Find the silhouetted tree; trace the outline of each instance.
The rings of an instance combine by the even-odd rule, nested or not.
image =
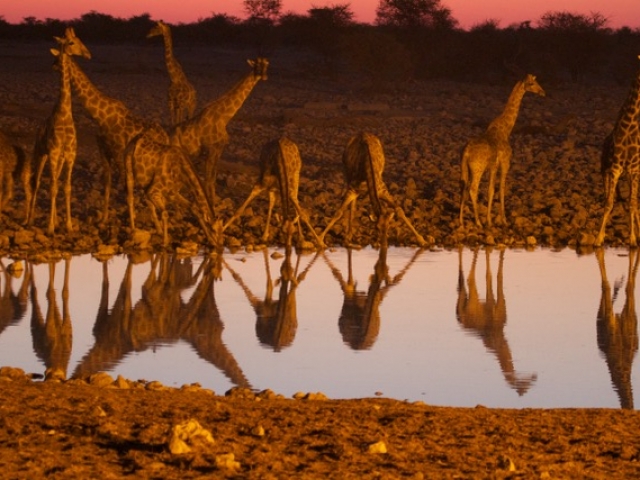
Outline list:
[[[605,33],[609,33],[607,27],[608,19],[600,13],[594,12],[588,15],[584,15],[565,11],[547,12],[538,20],[538,27],[544,34],[545,39],[548,44],[546,50],[553,58],[556,63],[556,68],[565,68],[569,70],[572,81],[577,82],[587,71],[595,71],[603,59],[603,53],[605,49]]]
[[[380,0],[376,12],[376,24],[383,25],[409,28],[420,27],[425,27],[451,29],[457,26],[458,22],[452,17],[450,9],[441,5],[440,0]]]
[[[250,21],[255,20],[266,21],[272,24],[276,22],[280,16],[282,7],[282,0],[243,0],[243,4],[245,12],[249,18]]]

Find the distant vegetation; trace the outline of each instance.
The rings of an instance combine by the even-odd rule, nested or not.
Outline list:
[[[640,28],[610,29],[606,18],[597,12],[584,15],[562,11],[547,13],[535,21],[501,27],[499,20],[488,20],[467,30],[459,29],[457,21],[439,0],[380,0],[375,25],[355,23],[349,4],[310,8],[306,15],[281,12],[281,0],[244,0],[247,18],[243,20],[223,14],[213,14],[194,23],[173,25],[174,37],[184,44],[195,43],[224,47],[254,48],[257,54],[269,55],[277,49],[290,48],[304,50],[317,55],[328,72],[346,71],[385,81],[413,78],[442,78],[466,81],[499,82],[511,77],[514,72],[528,71],[545,78],[545,83],[556,81],[578,82],[612,80],[625,84],[630,82],[639,65],[640,43]],[[67,26],[73,26],[80,38],[89,43],[142,43],[155,20],[148,14],[123,19],[92,11],[72,21],[25,19],[19,24],[9,24],[0,15],[0,41],[50,41],[54,35],[60,36]]]

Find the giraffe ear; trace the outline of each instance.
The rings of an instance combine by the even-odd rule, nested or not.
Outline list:
[[[60,51],[58,49],[52,48],[51,47],[50,51],[53,55],[57,57],[58,56],[60,55]]]
[[[255,61],[250,59],[247,59],[247,63],[252,67],[256,66],[255,65]]]

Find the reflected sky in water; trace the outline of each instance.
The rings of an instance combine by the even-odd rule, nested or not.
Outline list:
[[[68,377],[103,371],[133,379],[159,380],[170,387],[195,382],[220,394],[236,385],[273,390],[288,396],[298,391],[320,391],[333,398],[382,396],[450,406],[527,407],[592,407],[635,408],[633,386],[639,385],[637,322],[635,302],[638,256],[625,250],[604,250],[584,256],[573,251],[463,250],[431,252],[397,247],[382,251],[368,248],[356,251],[340,249],[287,257],[282,250],[228,253],[217,261],[200,257],[181,260],[168,255],[157,255],[140,262],[117,256],[103,263],[87,255],[48,264],[27,265],[20,276],[9,274],[10,259],[2,259],[0,314],[0,365],[18,366],[29,372],[44,373],[48,367],[65,371]]]

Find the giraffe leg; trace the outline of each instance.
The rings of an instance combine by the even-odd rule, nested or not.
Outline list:
[[[385,192],[382,197],[388,204],[394,208],[394,213],[398,215],[409,229],[413,233],[421,247],[425,246],[427,243],[423,237],[417,231],[412,223],[406,215],[401,207],[397,205],[389,193]],[[391,219],[390,217],[386,224],[388,229],[388,223]]]
[[[250,194],[242,205],[238,209],[228,221],[224,224],[222,228],[222,233],[234,222],[241,216],[244,211],[249,205],[258,195],[264,191],[264,188],[260,185],[255,185],[252,190]]]
[[[344,214],[347,208],[355,201],[357,197],[357,193],[353,190],[349,189],[345,195],[343,202],[341,206],[338,210],[334,216],[329,222],[319,237],[324,244],[324,238],[326,234],[333,226]]]
[[[481,175],[476,173],[472,173],[471,179],[471,183],[469,187],[469,191],[468,194],[471,200],[475,221],[476,226],[479,228],[483,227],[479,219],[478,206],[478,199],[479,187]]]
[[[51,180],[51,189],[50,208],[50,212],[48,226],[47,230],[49,235],[54,234],[57,220],[57,198],[58,194],[59,186],[58,178],[52,177]]]
[[[606,227],[614,204],[616,188],[620,173],[621,172],[606,173],[610,177],[608,183],[609,187],[606,193],[606,202],[601,225],[598,235],[595,242],[596,247],[602,246],[606,231]]]
[[[265,227],[262,237],[262,241],[265,242],[268,240],[271,217],[275,200],[275,191],[271,189],[269,192],[269,203],[267,216],[266,220]]]
[[[25,183],[30,185],[28,196],[30,200],[27,205],[25,224],[28,226],[32,226],[35,214],[35,205],[43,171],[45,165],[49,159],[49,154],[45,154],[40,157],[36,172],[36,175],[34,179],[28,179]]]
[[[637,245],[636,231],[638,227],[637,223],[638,215],[638,185],[639,173],[635,172],[629,174],[631,190],[630,188],[629,207],[629,215],[630,219],[629,224],[629,246],[635,248]]]
[[[497,172],[497,168],[492,168],[489,173],[488,199],[487,206],[487,216],[486,218],[487,226],[490,227],[492,226],[492,207],[495,191],[495,180]]]
[[[349,213],[347,232],[345,239],[346,244],[351,244],[352,230],[355,216],[357,196],[356,196],[351,203]]]
[[[129,211],[130,222],[130,226],[132,233],[135,231],[135,218],[134,195],[134,186],[135,182],[133,168],[133,154],[129,154],[125,156],[125,171],[126,177],[127,199],[127,203]],[[104,214],[107,215],[108,211],[108,207],[105,203],[106,208]],[[103,220],[106,218],[104,215]]]
[[[73,163],[66,162],[66,176],[64,188],[65,199],[66,209],[66,227],[68,233],[73,231],[72,217],[71,210],[71,179],[72,169]]]
[[[460,183],[460,201],[459,222],[460,228],[464,228],[464,211],[465,205],[469,198],[469,191],[467,183],[461,180]]]
[[[205,179],[206,191],[212,209],[215,209],[215,202],[216,180],[218,162],[227,143],[225,140],[208,147],[205,162]]]
[[[311,224],[308,216],[306,212],[302,208],[296,198],[291,197],[291,201],[298,215],[302,220],[305,224],[311,233],[315,241],[317,247],[321,248],[325,247],[324,243],[321,238],[317,234],[314,228]],[[302,232],[300,230],[299,235],[302,236]],[[300,229],[300,222],[297,223]]]
[[[506,179],[510,166],[510,156],[503,160],[503,162],[500,171],[499,195],[500,197],[500,221],[502,225],[507,225],[506,215],[505,210],[505,197]]]

